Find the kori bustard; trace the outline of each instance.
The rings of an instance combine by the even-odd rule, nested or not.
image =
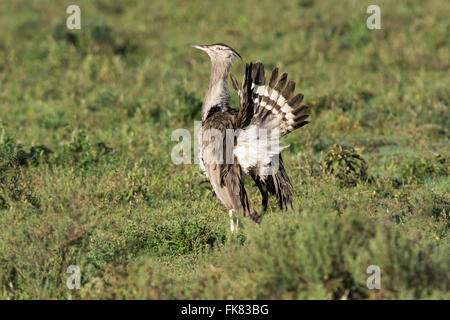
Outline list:
[[[238,219],[233,218],[234,210],[260,224],[262,215],[254,209],[244,187],[245,177],[250,174],[261,194],[263,211],[267,209],[269,193],[275,195],[280,209],[292,209],[293,187],[285,170],[280,152],[285,148],[279,145],[279,138],[307,124],[308,106],[302,105],[303,95],[299,93],[294,96],[295,82],[287,80],[286,72],[278,79],[278,68],[274,68],[267,87],[263,64],[259,62],[247,64],[242,87],[230,72],[232,64],[240,55],[228,45],[220,43],[209,45],[194,45],[193,47],[207,53],[211,61],[211,71],[209,87],[202,105],[202,125],[199,135],[199,158],[200,166],[211,183],[216,195],[229,210],[231,232],[238,231]],[[229,103],[228,76],[230,76],[233,88],[238,92],[240,110],[231,109]]]

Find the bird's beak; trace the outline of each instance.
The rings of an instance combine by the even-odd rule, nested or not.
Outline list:
[[[207,46],[205,45],[192,45],[192,47],[200,50],[205,51],[207,50]]]

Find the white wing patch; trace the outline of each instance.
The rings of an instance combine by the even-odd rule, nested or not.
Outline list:
[[[252,169],[255,169],[263,175],[274,174],[278,169],[278,157],[282,150],[283,150],[289,146],[281,146],[279,141],[280,133],[278,129],[268,130],[255,125],[251,125],[240,132],[237,138],[237,143],[234,149],[234,155],[246,174]],[[270,172],[274,169],[274,172]]]

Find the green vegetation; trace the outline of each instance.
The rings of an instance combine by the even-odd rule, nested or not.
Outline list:
[[[176,298],[347,299],[450,298],[449,253],[450,200],[449,187],[449,100],[449,1],[379,1],[382,31],[366,29],[366,7],[373,2],[352,0],[335,2],[307,0],[291,1],[122,1],[108,0],[52,1],[9,0],[0,2],[0,222],[0,299],[77,299],[94,298],[159,299]],[[296,191],[294,212],[279,212],[274,198],[260,226],[247,219],[240,219],[240,235],[230,235],[228,215],[196,165],[176,165],[171,162],[172,130],[185,127],[193,133],[193,121],[200,119],[201,102],[209,80],[209,62],[207,56],[190,48],[190,44],[224,42],[235,48],[245,58],[231,69],[241,79],[246,61],[262,60],[269,71],[276,65],[289,74],[312,109],[311,123],[282,141],[290,146],[283,156]],[[82,29],[70,31],[65,26],[67,5],[76,3],[81,7]],[[372,264],[381,267],[381,290],[368,290],[366,268]],[[66,268],[73,264],[81,267],[81,290],[68,290]],[[250,187],[250,195],[259,209],[260,199],[256,187]]]

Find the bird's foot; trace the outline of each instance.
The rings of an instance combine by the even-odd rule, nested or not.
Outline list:
[[[255,222],[259,224],[261,223],[262,219],[262,215],[260,214],[254,214],[249,217]]]

